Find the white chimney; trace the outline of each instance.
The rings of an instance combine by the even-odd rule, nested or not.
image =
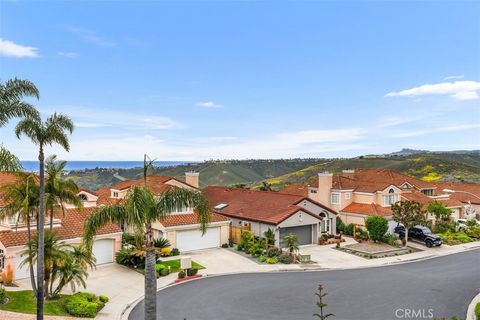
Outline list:
[[[197,172],[193,172],[187,172],[185,173],[185,177],[186,183],[197,188],[199,188],[199,173]]]

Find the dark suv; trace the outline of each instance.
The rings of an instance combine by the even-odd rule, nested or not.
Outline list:
[[[436,246],[441,246],[443,240],[438,236],[432,233],[432,231],[427,227],[418,225],[408,230],[408,238],[422,242],[429,248]],[[405,228],[400,225],[395,228],[394,232],[398,234],[401,240],[405,238]]]

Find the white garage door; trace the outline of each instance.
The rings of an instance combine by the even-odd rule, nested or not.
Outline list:
[[[182,252],[195,250],[202,249],[219,247],[220,237],[220,228],[208,228],[206,233],[202,236],[201,230],[195,230],[177,231],[176,236],[177,234],[176,244],[177,242],[177,248]]]
[[[96,264],[98,265],[113,262],[113,244],[114,244],[113,240],[109,239],[101,239],[103,240],[99,240],[95,241],[92,247],[92,252],[96,259]]]
[[[23,256],[22,258],[20,253],[16,255],[15,263],[14,278],[17,280],[26,278],[30,277],[29,266],[28,264],[24,265],[21,269],[20,266],[21,262],[22,262],[24,258]],[[36,265],[34,265],[34,274],[36,274]]]

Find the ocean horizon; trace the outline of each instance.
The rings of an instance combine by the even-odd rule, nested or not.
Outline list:
[[[68,161],[66,166],[66,170],[70,171],[79,170],[94,169],[98,168],[115,169],[127,169],[139,167],[143,167],[143,161]],[[198,162],[192,161],[157,161],[153,164],[158,167],[166,167]],[[39,171],[39,161],[21,161],[22,168],[27,171]]]

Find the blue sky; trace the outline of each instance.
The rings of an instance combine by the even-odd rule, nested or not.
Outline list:
[[[480,149],[480,3],[472,1],[400,2],[389,1],[291,2],[259,1],[164,2],[156,1],[1,1],[0,6],[0,76],[2,81],[15,76],[33,80],[41,91],[41,100],[35,103],[45,116],[55,111],[69,114],[77,124],[69,154],[56,149],[49,150],[68,160],[139,160],[145,152],[161,160],[198,160],[215,158],[275,158],[351,156],[395,151],[405,147],[437,150]],[[26,139],[19,141],[12,135],[13,121],[0,131],[2,142],[23,159],[36,159],[36,151]]]

